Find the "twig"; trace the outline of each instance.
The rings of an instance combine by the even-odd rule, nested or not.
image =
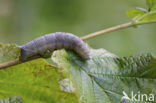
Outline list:
[[[12,66],[19,64],[20,64],[20,63],[19,59],[16,59],[8,62],[6,62],[2,64],[0,64],[0,69],[6,68]]]
[[[99,31],[92,33],[89,34],[82,37],[80,38],[83,40],[91,39],[91,38],[101,35],[106,34],[106,33],[118,30],[129,27],[143,24],[156,23],[156,20],[142,21],[141,20],[150,15],[156,14],[156,11],[152,11],[150,12],[145,14],[139,18],[134,21],[136,22],[130,22],[123,24],[119,25],[109,28]]]
[[[97,36],[108,33],[109,32],[115,31],[118,30],[132,26],[133,26],[133,23],[132,22],[128,22],[128,23],[123,24],[115,26],[115,27],[108,28],[103,30],[92,33],[89,34],[80,38],[83,40],[85,40],[90,39]]]
[[[40,58],[39,56],[35,56],[30,58],[25,61],[21,61],[18,59],[17,59],[7,62],[0,64],[0,70],[5,68],[19,64],[29,61]]]

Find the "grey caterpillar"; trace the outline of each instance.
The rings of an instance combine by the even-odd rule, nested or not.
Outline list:
[[[59,49],[69,49],[75,51],[79,56],[85,60],[88,60],[90,58],[89,53],[89,49],[86,43],[84,42],[78,37],[70,33],[58,32],[54,33],[51,33],[38,38],[29,42],[22,46],[18,46],[15,48],[19,48],[21,49],[20,60],[20,61],[24,61],[33,56],[49,57],[52,52]]]

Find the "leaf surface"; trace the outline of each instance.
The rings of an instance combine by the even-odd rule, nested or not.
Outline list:
[[[22,98],[23,99],[23,103],[77,103],[77,99],[74,93],[73,92],[69,92],[63,91],[60,89],[59,80],[60,82],[60,75],[58,71],[58,68],[55,68],[50,65],[43,59],[37,59],[32,61],[21,64],[4,69],[0,70],[0,99],[3,99],[14,96],[18,96]],[[0,49],[1,50],[0,55],[1,55],[0,62],[8,61],[17,58],[19,54],[19,50],[16,48],[12,48],[17,45],[7,44],[1,44]]]
[[[79,97],[79,102],[84,103],[118,103],[121,101],[123,101],[122,98],[124,96],[123,92],[126,93],[131,99],[131,93],[133,92],[137,94],[138,94],[138,92],[141,94],[148,94],[146,95],[152,94],[156,95],[156,59],[152,57],[153,56],[149,54],[133,57],[126,57],[120,58],[102,49],[98,49],[100,50],[91,50],[91,59],[87,61],[83,61],[74,53],[70,51],[67,52],[63,50],[55,52],[52,58],[58,65],[65,74],[73,81],[73,84]],[[125,100],[129,103],[136,103],[133,101]],[[144,103],[146,102],[144,99]]]

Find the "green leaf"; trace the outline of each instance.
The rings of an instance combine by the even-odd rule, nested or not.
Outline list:
[[[145,11],[144,11],[140,9],[129,9],[127,12],[127,16],[130,17],[139,17],[145,14]]]
[[[0,100],[0,103],[23,103],[22,97],[21,99],[19,96],[13,96],[13,97],[2,99],[4,100]]]
[[[133,18],[132,21],[135,25],[140,24],[147,23],[156,22],[156,0],[146,0],[146,3],[148,7],[148,10],[147,10],[143,8],[141,8],[131,9],[127,11],[127,16]]]
[[[146,0],[146,3],[149,9],[149,11],[156,10],[156,0]]]
[[[135,103],[135,101],[129,100],[122,98],[126,93],[131,99],[131,93],[133,92],[139,95],[140,94],[147,94],[147,95],[151,94],[155,95],[156,93],[156,59],[151,56],[150,54],[133,57],[126,57],[120,58],[102,49],[98,49],[100,50],[91,50],[91,59],[87,61],[83,61],[74,53],[70,51],[67,52],[63,50],[55,52],[52,58],[58,65],[61,69],[60,70],[71,79],[73,84],[76,89],[76,92],[79,98],[79,102],[82,103],[121,103],[125,103],[125,101],[127,101],[126,103]],[[145,98],[143,98],[144,103],[146,102]]]
[[[43,59],[37,59],[30,62],[28,62],[14,66],[4,69],[0,70],[0,99],[8,98],[9,97],[14,96],[18,96],[22,98],[24,103],[77,103],[77,99],[72,89],[71,91],[67,90],[65,91],[66,88],[68,88],[68,86],[62,89],[61,86],[65,84],[63,84],[59,85],[60,81],[62,81],[63,77],[62,78],[58,71],[58,68],[55,68],[50,65]],[[2,62],[10,60],[17,58],[19,54],[19,50],[15,48],[12,48],[16,45],[2,44],[1,43],[0,50],[1,50],[0,54],[1,56],[0,61]]]

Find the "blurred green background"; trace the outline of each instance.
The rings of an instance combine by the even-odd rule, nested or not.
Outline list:
[[[142,7],[146,8],[145,4],[145,0],[0,0],[0,42],[5,43],[17,43],[18,45],[22,45],[38,37],[48,33],[57,32],[69,32],[74,34],[80,37],[99,30],[120,24],[125,23],[132,20],[126,16],[126,10],[137,7]],[[103,48],[119,56],[125,56],[134,55],[151,52],[152,54],[156,55],[156,34],[155,36],[156,30],[156,24],[149,24],[147,25],[143,25],[136,28],[129,28],[122,30],[117,31],[91,39],[86,41],[91,47],[96,48]]]

